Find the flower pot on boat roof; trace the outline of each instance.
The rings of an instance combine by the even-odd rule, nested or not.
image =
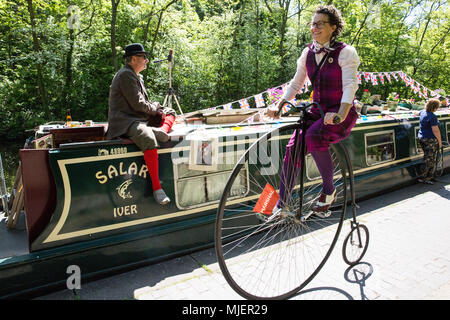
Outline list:
[[[396,101],[388,101],[387,104],[387,109],[392,112],[395,112],[397,110],[398,102]]]

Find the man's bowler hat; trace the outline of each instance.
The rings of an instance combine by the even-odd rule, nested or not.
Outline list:
[[[142,53],[146,53],[142,44],[138,43],[132,43],[134,44],[127,45],[125,48],[125,54],[123,55],[123,59],[124,58],[138,54]]]

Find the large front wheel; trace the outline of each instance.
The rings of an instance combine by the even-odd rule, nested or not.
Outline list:
[[[271,214],[274,202],[279,195],[282,176],[295,177],[299,169],[295,161],[290,161],[293,167],[283,166],[287,143],[298,125],[289,125],[266,134],[260,138],[247,149],[233,170],[227,183],[219,205],[216,222],[215,244],[217,257],[222,273],[231,287],[246,299],[285,299],[294,295],[311,281],[327,260],[337,240],[341,228],[346,207],[346,166],[333,145],[330,150],[334,165],[334,185],[337,190],[337,199],[331,210],[331,215],[320,217],[314,214],[310,215],[312,207],[321,193],[322,180],[314,161],[308,155],[306,162],[304,182],[297,179],[292,180],[285,193],[285,205],[282,211],[275,215]]]

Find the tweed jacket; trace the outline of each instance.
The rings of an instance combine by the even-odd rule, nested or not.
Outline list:
[[[153,103],[149,101],[146,90],[140,75],[137,75],[130,66],[127,64],[119,70],[114,77],[110,86],[109,99],[108,122],[107,138],[112,139],[126,134],[130,126],[136,121],[147,122],[153,116],[158,116],[158,110],[162,106],[157,102]]]

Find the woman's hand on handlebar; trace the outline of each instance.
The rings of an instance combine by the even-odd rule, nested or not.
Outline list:
[[[278,119],[279,118],[281,113],[281,109],[286,102],[286,100],[282,99],[275,105],[269,106],[267,109],[267,116],[274,119]]]

